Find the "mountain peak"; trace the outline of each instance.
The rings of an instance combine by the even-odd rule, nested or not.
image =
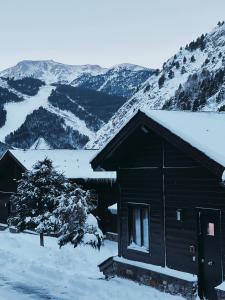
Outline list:
[[[1,77],[7,77],[11,78],[20,79],[26,77],[31,77],[45,81],[47,83],[69,83],[76,78],[81,74],[86,73],[90,74],[95,75],[103,73],[106,69],[103,68],[98,65],[72,65],[64,64],[57,62],[53,60],[23,60],[15,65],[15,66],[2,71],[0,74]]]

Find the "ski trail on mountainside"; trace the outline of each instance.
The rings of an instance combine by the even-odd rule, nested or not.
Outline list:
[[[26,99],[22,102],[18,102],[8,103],[4,105],[4,107],[7,113],[6,117],[6,121],[5,125],[1,128],[0,129],[0,141],[5,142],[5,137],[16,130],[25,122],[27,115],[31,114],[33,111],[41,107],[41,106],[45,107],[48,106],[48,98],[55,87],[48,85],[41,87],[37,95],[30,97],[29,96],[23,97]]]

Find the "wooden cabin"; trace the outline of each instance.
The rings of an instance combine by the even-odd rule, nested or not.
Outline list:
[[[134,280],[172,294],[179,294],[188,299],[196,299],[198,295],[202,299],[225,299],[225,225],[225,187],[223,182],[225,165],[225,114],[221,113],[144,110],[137,112],[95,157],[91,162],[93,169],[102,169],[106,171],[116,171],[119,190],[118,210],[119,230],[118,256],[109,258],[99,266],[101,271],[107,276],[116,275]]]
[[[26,170],[31,170],[33,165],[38,161],[42,160],[46,157],[52,160],[54,167],[65,175],[70,181],[75,182],[80,185],[85,189],[96,191],[96,196],[98,204],[96,213],[99,218],[99,224],[104,233],[113,231],[112,232],[116,233],[117,227],[117,219],[112,222],[110,213],[107,207],[117,202],[116,172],[93,172],[90,163],[91,158],[96,154],[96,150],[8,150],[3,156],[0,161],[0,223],[6,223],[8,217],[10,213],[9,199],[12,193],[15,193],[17,188],[17,180],[21,178],[22,173]]]

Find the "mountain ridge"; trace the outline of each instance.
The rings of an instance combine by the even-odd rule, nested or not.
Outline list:
[[[220,22],[211,32],[204,34],[184,47],[181,47],[179,51],[165,62],[161,70],[157,70],[139,89],[97,133],[94,139],[87,143],[86,148],[102,148],[109,140],[127,121],[138,109],[156,109],[179,110],[202,111],[225,111],[225,26],[224,22]]]
[[[89,140],[93,138],[95,132],[106,123],[110,118],[126,101],[146,79],[153,74],[153,70],[130,64],[121,64],[111,68],[106,69],[96,65],[84,65],[78,66],[66,65],[49,60],[47,61],[30,61],[26,60],[19,63],[15,66],[0,72],[0,141],[5,142],[14,147],[26,149],[31,147],[35,142],[41,138],[52,148],[82,148]]]

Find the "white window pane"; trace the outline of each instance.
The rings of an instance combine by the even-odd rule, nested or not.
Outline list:
[[[207,235],[214,236],[214,223],[208,223],[207,234]]]
[[[143,246],[147,249],[149,249],[149,222],[148,209],[143,209],[142,214],[143,212]]]
[[[135,243],[140,246],[141,246],[141,217],[140,208],[135,208],[134,211],[135,227]]]

